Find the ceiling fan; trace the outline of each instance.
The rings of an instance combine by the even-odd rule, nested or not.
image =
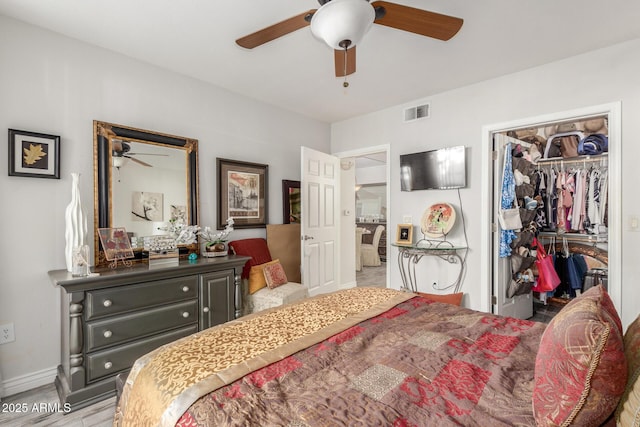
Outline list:
[[[130,152],[131,148],[131,145],[121,140],[113,139],[112,142],[112,154],[113,162],[114,166],[118,169],[126,163],[126,159],[130,159],[134,162],[146,167],[154,167],[150,164],[136,158],[131,156],[142,155],[163,156],[167,156],[166,154],[148,153],[138,153]]]
[[[374,23],[417,34],[445,41],[453,37],[463,25],[463,19],[385,1],[353,0],[318,0],[320,9],[312,9],[236,40],[239,46],[251,49],[307,26],[310,25],[312,34],[329,45],[334,51],[335,77],[345,77],[356,71],[356,46]]]

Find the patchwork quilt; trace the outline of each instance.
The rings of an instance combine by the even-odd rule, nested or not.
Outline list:
[[[247,319],[269,336],[280,336],[280,331],[297,330],[288,341],[265,347],[259,338],[244,349],[244,359],[214,369],[195,382],[175,375],[176,368],[183,373],[204,368],[197,360],[190,369],[187,365],[203,356],[185,352],[194,338],[188,338],[138,363],[128,380],[116,416],[116,425],[241,426],[356,426],[455,426],[533,426],[532,399],[535,358],[545,324],[487,314],[430,300],[424,297],[388,289],[359,288],[313,299],[301,303],[268,312],[285,322],[278,326],[258,315]],[[299,317],[319,322],[308,332],[299,331]],[[174,354],[157,366],[154,361],[167,352]],[[171,395],[157,406],[158,396]]]

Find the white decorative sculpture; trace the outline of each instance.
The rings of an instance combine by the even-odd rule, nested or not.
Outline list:
[[[67,207],[65,213],[65,240],[66,244],[65,249],[65,258],[68,272],[73,272],[73,252],[75,248],[85,245],[85,240],[87,232],[87,219],[81,203],[79,187],[79,173],[71,173],[72,181],[72,186],[71,201]]]

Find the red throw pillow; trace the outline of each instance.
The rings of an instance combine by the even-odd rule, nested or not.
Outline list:
[[[265,280],[267,285],[269,289],[273,289],[284,284],[289,283],[284,270],[280,262],[276,263],[270,263],[265,266],[263,270]]]
[[[250,274],[250,267],[266,263],[272,260],[265,238],[249,238],[229,242],[229,245],[235,254],[245,256],[250,256],[251,260],[247,261],[243,269],[242,276],[243,279],[248,279]]]
[[[627,365],[624,354],[622,334],[619,317],[608,295],[602,286],[595,286],[569,303],[552,319],[542,336],[535,364],[535,383],[533,393],[533,411],[538,426],[559,426],[572,425],[588,427],[601,425],[613,412],[624,390],[627,377]]]

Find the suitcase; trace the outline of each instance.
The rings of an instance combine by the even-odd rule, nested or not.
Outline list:
[[[608,291],[608,270],[605,268],[595,268],[587,271],[584,277],[583,284],[583,291],[586,291],[590,288],[594,286],[601,285]]]

